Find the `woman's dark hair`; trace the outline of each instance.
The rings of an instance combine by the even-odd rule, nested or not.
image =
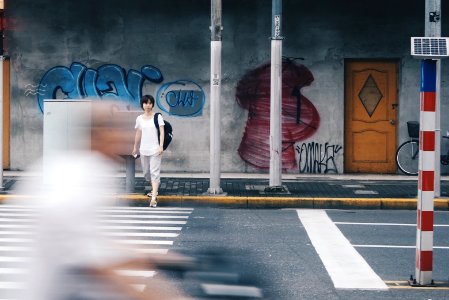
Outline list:
[[[146,103],[151,103],[154,108],[155,101],[154,97],[150,95],[143,95],[140,100],[140,105],[143,110],[143,104]]]

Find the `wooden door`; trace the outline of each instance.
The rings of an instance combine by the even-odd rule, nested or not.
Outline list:
[[[10,169],[10,62],[9,58],[5,58],[3,66],[3,85],[4,89],[3,94],[3,169]]]
[[[392,61],[346,61],[345,66],[345,160],[345,173],[396,173],[395,154],[396,150],[397,112],[398,103],[397,94],[397,63]]]

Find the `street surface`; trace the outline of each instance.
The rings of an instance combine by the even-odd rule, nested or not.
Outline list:
[[[373,270],[389,286],[387,291],[374,288],[370,290],[336,289],[333,282],[298,216],[298,210],[293,209],[277,210],[246,210],[202,209],[196,208],[182,234],[175,244],[180,249],[198,250],[213,246],[226,248],[227,253],[250,276],[258,276],[268,299],[449,299],[449,288],[424,289],[396,286],[406,281],[414,272],[416,229],[416,212],[412,211],[372,210],[331,210],[323,211],[332,221]],[[434,244],[437,248],[434,252],[434,280],[445,282],[447,287],[449,268],[449,213],[436,211]],[[344,273],[339,276],[352,276]]]
[[[261,209],[179,208],[161,206],[156,209],[132,207],[118,207],[104,211],[105,225],[120,242],[138,244],[142,251],[163,253],[172,250],[194,255],[212,251],[232,265],[224,268],[231,269],[240,275],[243,283],[261,288],[266,299],[449,299],[449,212],[435,212],[433,279],[441,285],[435,288],[412,288],[404,284],[414,272],[416,229],[416,211],[372,210],[328,210],[286,209],[275,210]],[[27,225],[33,214],[20,207],[0,205],[0,299],[13,299],[22,286],[27,254]],[[148,278],[157,275],[154,269],[139,273],[132,270],[123,270],[123,273],[135,278],[136,288],[143,289]],[[188,288],[189,281],[185,280],[181,283]],[[345,262],[339,265],[333,259]]]
[[[189,208],[169,208],[125,207],[108,207],[98,211],[99,219],[99,226],[116,242],[125,246],[130,246],[139,252],[149,254],[153,253],[166,254],[173,245],[186,223],[193,209]],[[36,216],[32,207],[12,205],[0,205],[0,300],[20,299],[25,287],[25,279],[30,267],[30,260],[33,238],[31,234]],[[143,290],[147,279],[155,276],[157,270],[149,269],[123,269],[116,272],[128,277],[130,281],[137,290]],[[68,232],[67,239],[71,238]]]

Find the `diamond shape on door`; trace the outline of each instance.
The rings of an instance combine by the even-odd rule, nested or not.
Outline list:
[[[375,81],[371,75],[369,75],[361,90],[359,94],[359,99],[360,99],[368,114],[371,117],[383,96],[377,85]]]

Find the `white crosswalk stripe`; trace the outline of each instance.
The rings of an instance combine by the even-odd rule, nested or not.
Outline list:
[[[186,223],[186,221],[171,221],[155,220],[157,221],[151,220],[126,220],[122,219],[124,220],[102,220],[99,222],[104,223],[123,224],[153,224],[180,225],[185,225]]]
[[[108,236],[120,244],[133,247],[138,253],[153,254],[167,254],[176,239],[192,213],[194,209],[175,207],[158,208],[138,207],[117,206],[98,209],[99,221],[99,229],[105,231]],[[19,298],[20,293],[25,289],[25,278],[28,272],[29,263],[32,253],[34,219],[36,215],[35,208],[31,206],[7,205],[0,205],[0,294],[2,299],[14,300]],[[156,275],[156,270],[146,270],[122,269],[115,273],[128,277],[133,287],[139,290],[143,290],[147,279]]]
[[[324,210],[306,209],[298,209],[297,213],[315,249],[322,261],[336,289],[384,290],[388,290],[387,286],[358,252],[354,248],[338,228],[332,221]]]

